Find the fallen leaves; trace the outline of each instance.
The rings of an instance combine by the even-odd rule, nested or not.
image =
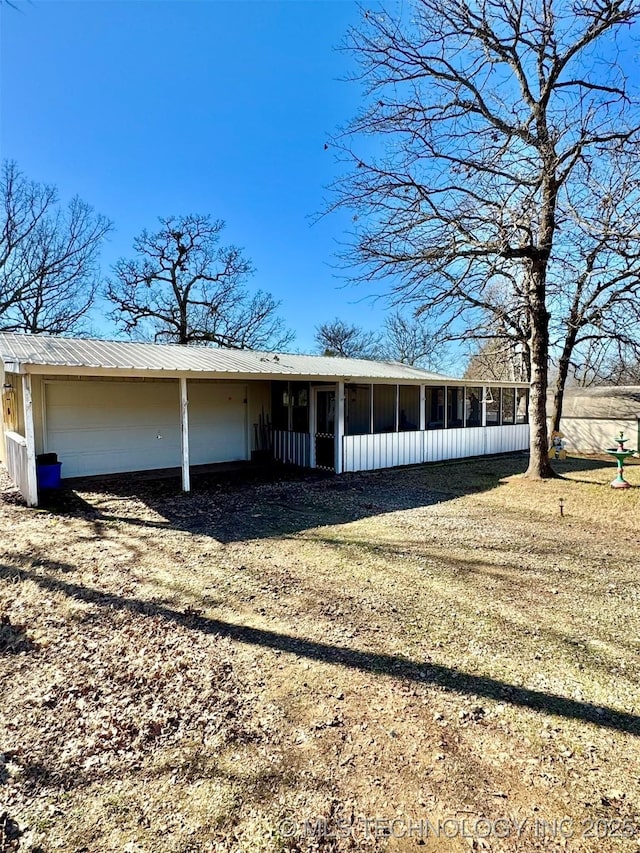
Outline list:
[[[0,654],[17,654],[31,650],[34,646],[32,641],[27,635],[25,624],[12,624],[9,614],[4,613],[0,615]]]
[[[518,483],[465,495],[465,482],[483,462],[459,466],[348,476],[342,481],[315,479],[198,489],[186,497],[149,483],[135,495],[90,492],[54,512],[32,513],[13,501],[0,504],[5,536],[0,600],[2,651],[0,658],[0,798],[6,811],[6,844],[20,842],[22,850],[181,853],[348,850],[349,839],[277,837],[278,822],[293,811],[297,820],[320,818],[335,829],[339,814],[448,818],[463,808],[470,814],[532,813],[542,802],[549,815],[635,816],[640,802],[637,742],[629,733],[517,706],[521,688],[564,695],[599,707],[630,708],[637,702],[637,646],[624,636],[637,624],[637,542],[613,547],[599,519],[564,527],[562,543]],[[473,693],[473,682],[496,679],[495,695]],[[371,843],[371,849],[393,849],[393,838]],[[493,460],[492,467],[503,472],[513,462]],[[469,849],[450,839],[447,850]],[[495,852],[511,847],[492,840]]]

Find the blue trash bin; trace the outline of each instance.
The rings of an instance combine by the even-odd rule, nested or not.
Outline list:
[[[38,463],[36,466],[37,478],[37,485],[40,490],[52,489],[56,489],[60,488],[61,482],[61,471],[62,463],[57,462],[52,464],[42,464]]]

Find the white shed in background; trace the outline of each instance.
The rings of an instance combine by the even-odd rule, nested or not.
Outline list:
[[[567,448],[570,452],[593,453],[603,453],[607,447],[615,446],[615,438],[622,430],[629,441],[627,446],[636,449],[640,448],[640,386],[602,386],[590,388],[570,388],[565,391],[561,427]],[[547,411],[551,411],[552,400],[550,395]]]

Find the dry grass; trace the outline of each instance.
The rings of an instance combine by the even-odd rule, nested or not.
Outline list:
[[[0,508],[3,536],[0,558],[0,851],[148,851],[152,853],[215,851],[470,850],[640,851],[640,729],[639,650],[640,466],[629,466],[627,479],[637,487],[622,493],[609,488],[613,466],[601,459],[574,459],[560,465],[565,478],[536,485],[519,477],[525,460],[511,457],[335,478],[239,483],[210,480],[185,497],[166,484],[145,483],[133,494],[121,482],[66,497],[50,510],[28,511],[6,490]],[[325,820],[324,835],[302,824]]]

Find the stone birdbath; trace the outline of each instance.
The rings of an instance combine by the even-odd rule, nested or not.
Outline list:
[[[611,483],[611,487],[616,488],[629,488],[630,484],[624,480],[624,461],[629,457],[634,455],[636,451],[624,448],[625,442],[629,439],[625,439],[623,431],[621,431],[616,439],[617,447],[613,448],[607,448],[606,452],[616,458],[618,468],[616,477]]]

